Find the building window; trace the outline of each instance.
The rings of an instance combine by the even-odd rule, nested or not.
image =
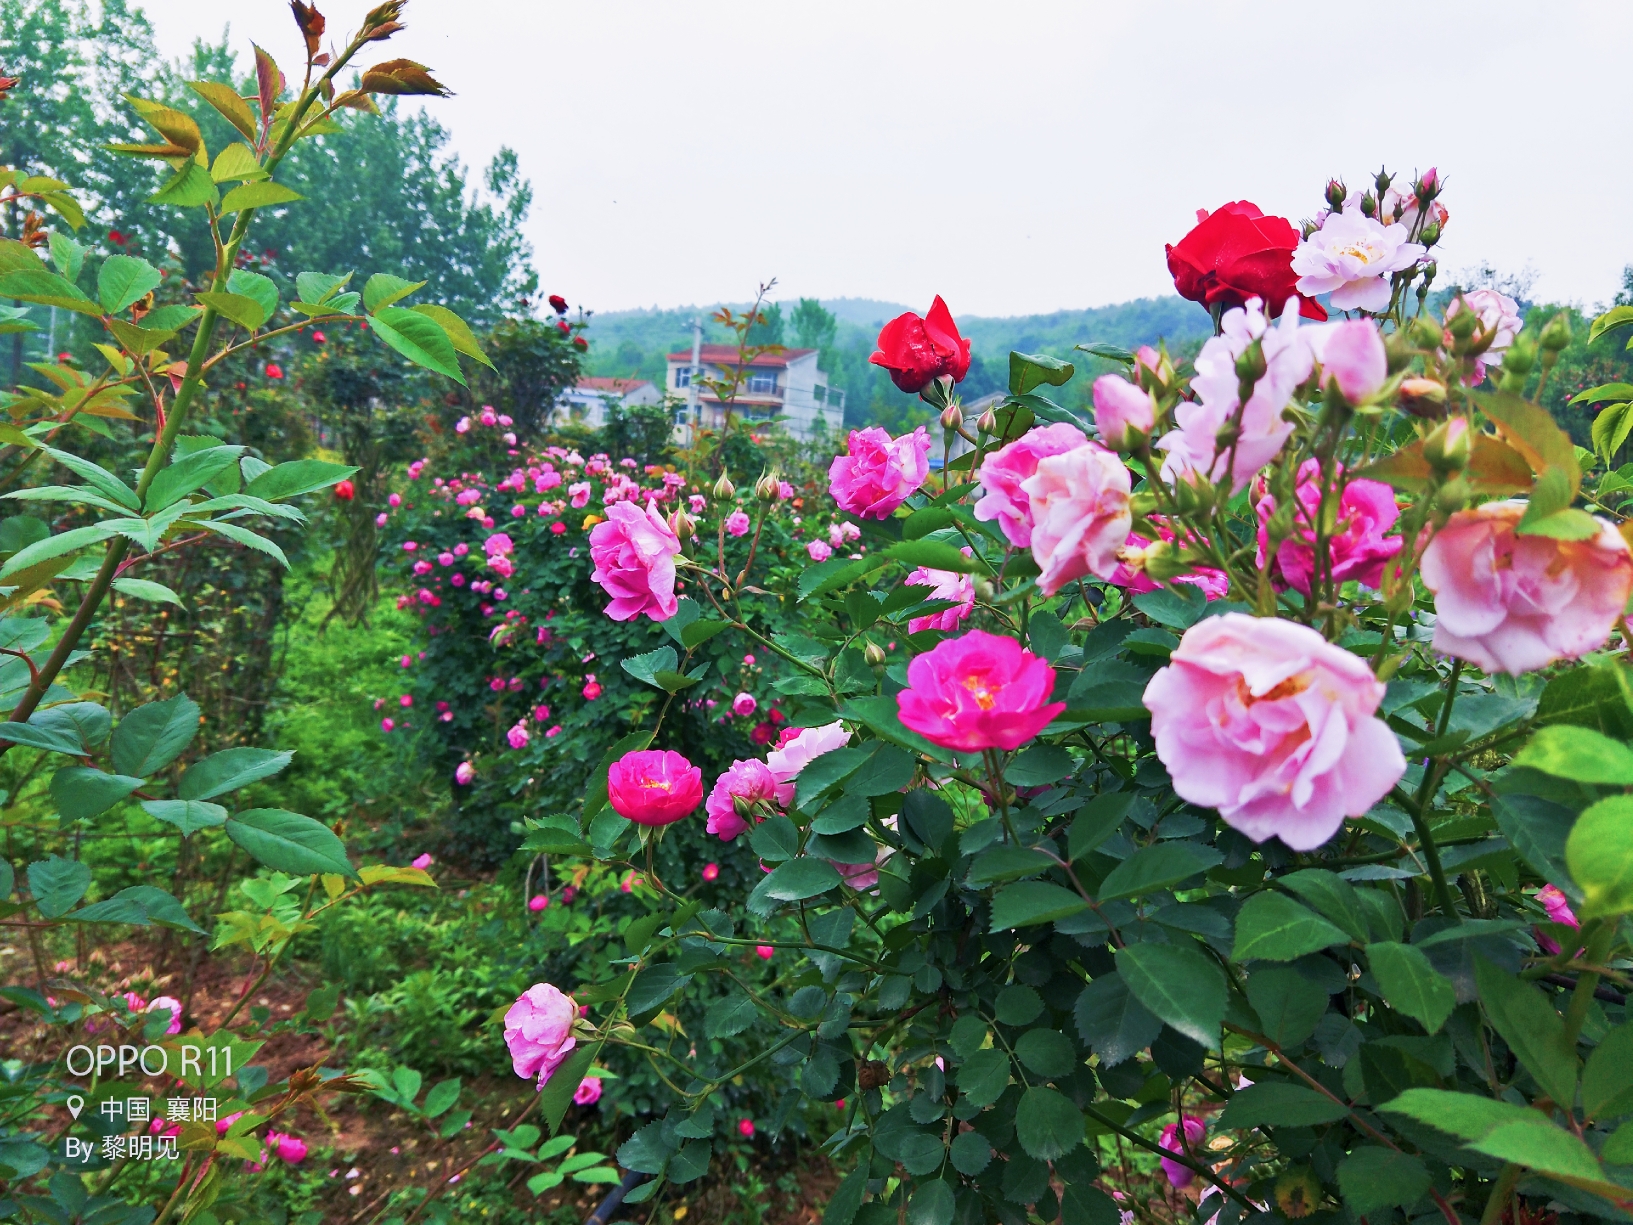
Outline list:
[[[690,386],[692,377],[692,371],[690,367],[684,367],[677,369],[675,375],[675,388],[685,388]]]
[[[746,389],[751,393],[768,393],[775,392],[777,387],[777,379],[775,374],[754,372],[749,375]]]

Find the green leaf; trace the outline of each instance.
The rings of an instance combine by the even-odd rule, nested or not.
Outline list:
[[[247,140],[254,141],[258,139],[258,124],[248,104],[231,86],[221,82],[199,81],[188,81],[188,86],[230,122]],[[235,144],[236,149],[245,147]]]
[[[101,308],[71,282],[40,267],[36,269],[13,271],[0,276],[0,298],[11,299],[59,308],[96,317],[102,314]]]
[[[1003,1094],[1009,1082],[1011,1067],[1009,1055],[1000,1048],[990,1047],[974,1052],[956,1071],[958,1087],[974,1106],[985,1107],[994,1104]]]
[[[776,815],[754,826],[750,836],[750,847],[761,859],[770,863],[779,863],[795,858],[799,850],[799,833],[797,827],[786,816]]]
[[[1220,1128],[1281,1127],[1306,1127],[1337,1121],[1349,1113],[1345,1105],[1302,1085],[1280,1080],[1264,1080],[1232,1093],[1219,1119]]]
[[[829,1200],[822,1219],[822,1225],[852,1225],[865,1197],[870,1163],[868,1153],[864,1148],[862,1159],[855,1169],[840,1183]]]
[[[29,888],[41,915],[47,919],[55,919],[66,913],[82,898],[90,887],[92,876],[90,868],[82,862],[53,855],[44,860],[31,863],[27,869]]]
[[[916,1186],[909,1200],[905,1216],[906,1225],[952,1225],[955,1207],[955,1196],[952,1186],[947,1181],[937,1178],[923,1182]]]
[[[1128,812],[1136,795],[1131,792],[1110,792],[1096,796],[1080,810],[1073,822],[1068,835],[1068,855],[1071,862],[1075,863],[1104,842],[1117,831]]]
[[[1122,1063],[1157,1039],[1163,1023],[1132,995],[1120,973],[1112,972],[1098,975],[1084,987],[1074,1008],[1074,1019],[1079,1033],[1099,1057],[1102,1068]]]
[[[141,807],[150,815],[157,819],[176,826],[185,837],[199,829],[221,826],[226,822],[228,814],[224,807],[211,803],[187,800],[141,800]]]
[[[1016,1108],[1015,1119],[1016,1135],[1026,1153],[1039,1160],[1052,1160],[1066,1154],[1085,1141],[1084,1115],[1060,1091],[1044,1086],[1034,1086],[1023,1094]]]
[[[1088,909],[1088,903],[1076,893],[1058,885],[1040,881],[1025,881],[1004,887],[993,899],[990,931],[995,932],[1057,921]]]
[[[1031,1071],[1044,1079],[1057,1080],[1069,1074],[1079,1061],[1071,1041],[1057,1030],[1040,1027],[1027,1030],[1014,1042],[1015,1057]]]
[[[1427,1193],[1431,1185],[1429,1172],[1420,1159],[1409,1154],[1376,1146],[1363,1146],[1352,1151],[1338,1167],[1337,1178],[1345,1203],[1354,1219],[1393,1207],[1408,1208]]]
[[[1249,1001],[1260,1020],[1263,1034],[1279,1047],[1294,1048],[1309,1039],[1328,1008],[1329,998],[1325,990],[1294,969],[1280,965],[1257,968],[1247,981],[1246,990]]]
[[[758,1015],[757,1007],[749,996],[740,991],[718,1001],[709,1007],[704,1017],[704,1030],[707,1037],[714,1038],[730,1037],[742,1032],[753,1025]]]
[[[1035,745],[1019,753],[1004,770],[1004,779],[1017,786],[1028,787],[1049,785],[1072,774],[1076,768],[1075,759],[1064,749],[1056,745]]]
[[[162,280],[159,270],[145,260],[122,254],[114,254],[107,257],[98,273],[97,282],[98,297],[104,312],[111,315],[118,314],[159,286]]]
[[[75,766],[59,769],[52,779],[49,790],[62,818],[69,821],[87,820],[109,809],[143,785],[144,778],[110,774],[94,768]]]
[[[429,1118],[436,1118],[454,1106],[460,1096],[461,1082],[457,1077],[439,1082],[428,1091],[423,1107],[423,1114]]]
[[[280,463],[250,480],[243,490],[245,494],[274,502],[281,502],[300,495],[328,488],[354,475],[359,471],[358,467],[324,461],[307,459]]]
[[[1539,988],[1506,972],[1481,956],[1475,955],[1475,979],[1488,1020],[1541,1087],[1555,1102],[1575,1104],[1578,1064],[1574,1043],[1567,1038],[1564,1022]]]
[[[1379,1108],[1385,1112],[1403,1114],[1462,1139],[1478,1152],[1572,1182],[1602,1183],[1604,1174],[1589,1148],[1576,1136],[1553,1124],[1541,1112],[1499,1100],[1431,1088],[1412,1088]]]
[[[183,607],[180,597],[172,590],[162,584],[148,580],[133,578],[120,578],[113,580],[112,585],[115,590],[127,596],[152,602],[168,603]]]
[[[356,874],[347,858],[343,843],[328,827],[309,817],[277,809],[253,809],[235,814],[226,820],[225,831],[230,839],[265,866],[296,875],[336,874],[355,879]]]
[[[1177,591],[1160,589],[1135,595],[1132,600],[1136,608],[1158,624],[1182,632],[1201,619],[1207,610],[1208,603],[1204,594],[1194,586],[1186,586]]]
[[[1589,1056],[1582,1078],[1582,1105],[1587,1116],[1594,1119],[1615,1117],[1633,1112],[1633,1026],[1625,1023],[1611,1029]],[[0,899],[6,895],[0,891]]]
[[[675,650],[668,646],[662,646],[650,652],[625,658],[621,662],[621,667],[633,677],[656,688],[665,688],[656,677],[659,672],[673,673],[678,665],[678,656]]]
[[[179,458],[158,472],[147,491],[146,508],[149,515],[173,505],[188,495],[202,488],[225,470],[234,466],[245,449],[239,446],[218,446],[200,450]]]
[[[979,1131],[968,1131],[956,1136],[950,1146],[949,1153],[951,1163],[959,1172],[972,1177],[978,1174],[990,1164],[993,1156],[993,1149],[989,1141]]]
[[[1231,960],[1242,961],[1254,958],[1266,960],[1290,961],[1331,946],[1349,944],[1349,938],[1343,931],[1291,898],[1273,891],[1263,891],[1250,897],[1237,916],[1235,944]]]
[[[1075,375],[1075,367],[1072,363],[1046,355],[1033,355],[1011,351],[1009,357],[1009,390],[1011,395],[1018,396],[1025,395],[1042,385],[1063,386]]]
[[[300,301],[310,304],[322,304],[341,291],[350,281],[352,276],[350,272],[343,275],[327,274],[308,271],[298,274],[296,278],[297,294]]]
[[[981,888],[991,884],[1038,875],[1055,865],[1055,861],[1041,851],[1009,845],[1002,845],[981,853],[971,865],[966,881],[971,888]]]
[[[1601,1153],[1603,1160],[1620,1165],[1633,1165],[1633,1122],[1622,1124],[1604,1144]]]
[[[83,265],[85,248],[66,234],[53,230],[48,237],[48,244],[52,260],[61,276],[69,282],[76,282]]]
[[[929,539],[904,540],[888,546],[884,551],[885,555],[911,566],[918,566],[960,573],[983,573],[988,569],[978,558],[965,556],[959,548],[947,542]]]
[[[1118,969],[1133,996],[1158,1018],[1177,1031],[1213,1050],[1220,1050],[1220,1028],[1228,1003],[1228,989],[1221,969],[1191,943],[1178,944],[1143,943],[1122,948],[1115,953]]]
[[[260,180],[269,177],[267,172],[260,164],[253,150],[242,142],[236,142],[225,147],[218,153],[210,170],[210,178],[217,184],[235,181]]]
[[[9,721],[0,723],[0,738],[12,743],[73,756],[84,756],[85,749],[74,729],[41,722],[41,714],[50,712],[37,712],[28,722],[20,723]]]
[[[1595,318],[1590,326],[1588,341],[1590,345],[1606,332],[1629,323],[1633,323],[1633,305],[1618,305]]]
[[[1103,880],[1097,894],[1100,903],[1132,897],[1148,895],[1169,888],[1222,862],[1225,857],[1214,849],[1185,841],[1158,842],[1143,848],[1119,864]]]
[[[751,894],[747,903],[750,910],[765,917],[776,909],[778,904],[800,901],[817,896],[839,885],[842,879],[836,869],[824,860],[798,858],[778,866],[758,884]]]
[[[637,974],[626,997],[628,1012],[632,1017],[651,1011],[668,999],[689,980],[689,976],[682,974],[674,963],[668,962],[648,967]]]
[[[1451,982],[1434,969],[1427,956],[1418,947],[1394,942],[1379,942],[1366,945],[1369,965],[1385,999],[1391,1006],[1422,1024],[1431,1035],[1437,1033],[1456,1005],[1455,991]]]
[[[671,1157],[665,1176],[670,1183],[682,1185],[702,1177],[708,1170],[712,1149],[711,1141],[705,1139],[691,1140]]]
[[[132,902],[140,906],[145,913],[146,921],[159,926],[191,931],[202,935],[203,929],[188,916],[180,901],[171,894],[155,886],[139,885],[123,889],[110,900]]]
[[[435,304],[419,304],[408,308],[426,316],[440,325],[457,351],[477,361],[491,370],[495,369],[494,364],[485,353],[468,324],[454,312],[446,307]]]
[[[121,774],[142,777],[151,776],[172,762],[191,743],[199,729],[200,707],[183,693],[170,699],[146,704],[133,710],[122,719],[112,736],[111,753],[114,766]]]
[[[219,211],[222,216],[246,209],[269,207],[293,202],[304,198],[301,194],[286,185],[266,180],[245,183],[231,190],[222,201]]]
[[[199,207],[217,200],[218,192],[208,170],[193,159],[189,159],[147,202],[172,205],[179,207]]]
[[[181,800],[209,800],[280,772],[288,766],[293,756],[293,752],[244,747],[220,751],[192,765],[183,775],[178,786],[177,795]]]
[[[276,285],[269,277],[243,269],[235,269],[229,277],[226,288],[231,295],[252,300],[260,307],[263,322],[271,318],[278,307],[279,297]]]
[[[1568,401],[1569,406],[1584,403],[1593,403],[1611,400],[1626,400],[1633,399],[1633,385],[1618,382],[1596,386],[1578,393]]]
[[[1370,937],[1365,907],[1355,889],[1350,883],[1329,870],[1310,868],[1279,877],[1277,883],[1293,892],[1341,929],[1355,942],[1364,942]]]
[[[48,447],[41,447],[43,451],[56,462],[68,468],[102,493],[133,511],[140,510],[141,503],[134,491],[116,476],[92,462],[67,452]]]
[[[1572,828],[1565,847],[1565,860],[1573,879],[1582,892],[1584,900],[1578,912],[1581,919],[1615,916],[1633,911],[1633,797],[1615,796],[1595,803],[1581,814]]]
[[[205,520],[196,522],[197,526],[214,532],[271,556],[287,569],[289,565],[288,559],[278,545],[269,539],[234,524],[217,520]]]
[[[179,331],[193,322],[201,315],[200,308],[179,304],[170,304],[158,307],[144,316],[143,323],[146,328],[173,331]]]
[[[373,328],[387,344],[415,364],[444,375],[463,385],[465,380],[458,363],[458,353],[447,333],[435,320],[407,308],[385,307],[373,316]]]
[[[602,1047],[600,1042],[585,1042],[579,1044],[563,1063],[548,1079],[539,1094],[540,1116],[550,1134],[555,1135],[578,1087],[591,1068]],[[630,1168],[623,1160],[623,1149],[619,1149],[619,1162]]]
[[[252,332],[262,327],[268,316],[261,302],[247,295],[218,291],[207,291],[195,294],[196,299],[207,307],[214,309],[218,314]]]
[[[415,292],[426,284],[425,280],[414,282],[395,276],[383,273],[378,273],[370,277],[364,288],[362,300],[366,311],[371,314]]]

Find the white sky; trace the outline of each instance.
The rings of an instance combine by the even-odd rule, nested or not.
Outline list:
[[[778,298],[861,296],[925,306],[940,291],[956,314],[1005,315],[1098,305],[1171,291],[1162,245],[1187,231],[1196,210],[1242,197],[1296,220],[1315,211],[1330,173],[1360,183],[1383,161],[1402,174],[1436,163],[1449,181],[1443,269],[1489,262],[1504,272],[1534,266],[1538,298],[1606,302],[1633,256],[1633,108],[1625,91],[1633,6],[1614,0],[1428,2],[1377,7],[1266,0],[1047,3],[1035,0],[411,0],[407,29],[364,61],[402,56],[424,61],[458,96],[430,104],[474,171],[502,144],[515,148],[537,194],[529,229],[544,290],[600,310],[748,299],[761,278],[779,277]],[[230,18],[235,46],[260,41],[292,75],[300,42],[284,0],[145,0],[163,52],[174,56]],[[354,29],[369,0],[319,0],[335,35]]]

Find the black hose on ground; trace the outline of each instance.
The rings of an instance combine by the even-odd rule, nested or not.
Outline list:
[[[584,1225],[607,1225],[622,1203],[626,1195],[646,1178],[645,1174],[633,1170],[626,1172],[621,1182],[609,1194],[586,1220]]]

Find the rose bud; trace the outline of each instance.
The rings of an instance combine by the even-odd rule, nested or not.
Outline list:
[[[1553,316],[1543,328],[1540,337],[1540,344],[1543,349],[1557,353],[1568,346],[1572,338],[1572,332],[1568,312],[1561,311]]]
[[[344,478],[333,487],[334,498],[341,501],[351,501],[355,496],[355,487],[352,481]]]
[[[1344,184],[1338,179],[1330,179],[1325,188],[1325,198],[1330,208],[1335,212],[1341,212],[1348,193]]]
[[[963,423],[963,414],[960,406],[955,403],[947,405],[940,414],[940,422],[944,429],[951,431],[959,429]]]
[[[982,433],[990,435],[997,432],[997,421],[995,413],[989,406],[979,416],[977,420],[977,429]]]
[[[755,487],[756,496],[763,502],[773,502],[778,499],[779,489],[779,480],[773,475],[768,473],[760,478]]]
[[[1468,420],[1461,416],[1453,416],[1440,424],[1424,442],[1423,454],[1428,463],[1438,471],[1445,473],[1455,473],[1465,467],[1471,454],[1472,438]]]
[[[735,488],[724,472],[712,488],[713,496],[718,500],[731,499],[735,494]]]

